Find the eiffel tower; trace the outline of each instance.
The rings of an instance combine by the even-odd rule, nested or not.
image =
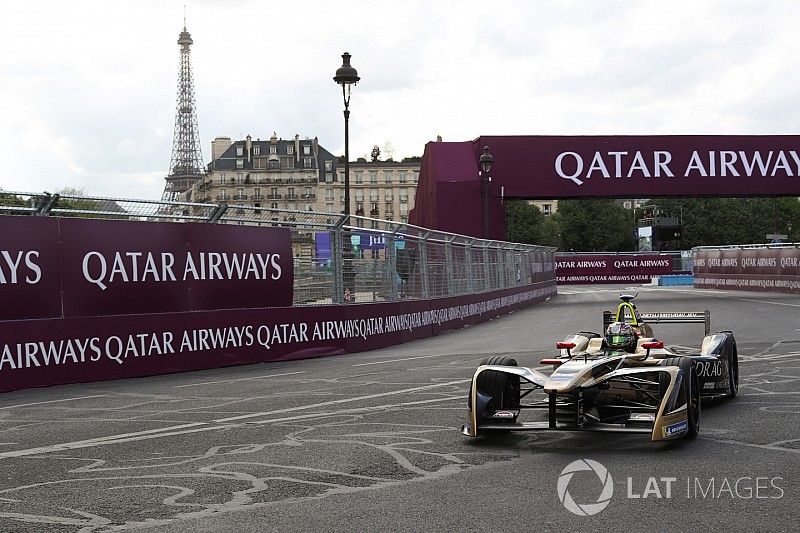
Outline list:
[[[204,169],[195,106],[195,95],[191,63],[191,54],[190,49],[193,41],[188,31],[184,19],[184,27],[177,42],[180,46],[180,71],[178,80],[176,113],[172,152],[169,168],[162,200],[167,201],[177,200],[180,194],[186,191],[197,181],[205,175]]]

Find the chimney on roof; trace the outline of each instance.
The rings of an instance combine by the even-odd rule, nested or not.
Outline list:
[[[212,142],[212,160],[216,160],[220,158],[224,153],[231,145],[231,137],[216,137]]]
[[[436,142],[442,142],[442,140],[443,140],[441,135],[437,135],[436,140]]]
[[[248,162],[250,162],[251,158],[252,148],[252,140],[250,135],[247,135],[245,141],[245,147],[246,149]]]
[[[299,161],[300,154],[299,135],[297,134],[295,135],[294,144],[294,150],[296,161]]]

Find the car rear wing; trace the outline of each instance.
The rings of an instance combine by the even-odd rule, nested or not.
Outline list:
[[[649,324],[673,324],[696,323],[704,324],[705,331],[705,335],[710,334],[711,327],[710,316],[710,310],[706,310],[701,312],[665,312],[639,313],[639,317],[642,322]],[[614,321],[615,313],[608,311],[603,311],[603,332]]]

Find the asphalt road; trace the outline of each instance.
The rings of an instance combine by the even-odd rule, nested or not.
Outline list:
[[[23,391],[0,395],[0,531],[111,531],[135,529],[172,532],[323,531],[550,531],[570,529],[620,530],[797,531],[800,511],[800,296],[677,288],[642,287],[637,303],[641,311],[712,311],[712,328],[734,330],[740,351],[741,390],[738,399],[704,404],[700,438],[654,445],[644,434],[520,433],[493,439],[468,440],[458,432],[466,413],[467,382],[479,361],[488,355],[509,354],[524,365],[536,366],[540,357],[554,354],[554,342],[577,330],[601,330],[601,310],[613,308],[619,287],[562,287],[558,298],[472,328],[379,351],[321,359],[230,368],[146,378]],[[613,491],[606,508],[591,517],[572,514],[560,501],[556,483],[565,466],[587,458],[606,468]],[[604,485],[594,472],[578,471],[565,487],[576,503],[596,503]],[[703,334],[701,325],[657,326],[655,333],[669,344],[698,346]]]

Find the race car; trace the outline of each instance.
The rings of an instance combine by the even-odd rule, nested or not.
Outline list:
[[[738,390],[738,355],[735,338],[731,330],[710,334],[710,315],[709,311],[640,314],[632,302],[636,295],[621,295],[616,314],[604,312],[605,337],[589,331],[569,336],[557,344],[559,356],[541,360],[541,364],[554,367],[549,374],[533,368],[519,367],[514,359],[499,356],[485,359],[474,373],[469,393],[467,422],[462,428],[462,434],[471,437],[515,430],[574,430],[649,433],[653,442],[697,436],[700,428],[701,414],[701,397],[735,397]],[[699,351],[665,347],[663,342],[653,337],[652,327],[645,320],[656,323],[705,323],[706,334]],[[540,420],[524,421],[519,418],[522,410],[539,410]]]

